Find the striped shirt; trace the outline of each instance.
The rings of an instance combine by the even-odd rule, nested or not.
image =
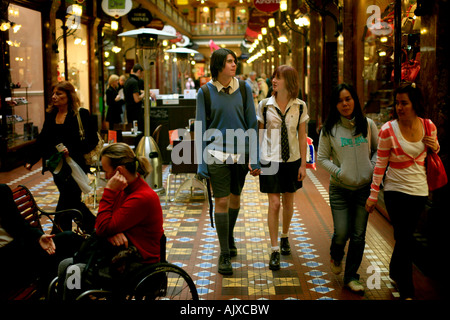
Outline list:
[[[371,193],[369,199],[373,201],[377,201],[381,183],[382,183],[384,175],[388,166],[394,171],[396,171],[397,176],[404,170],[403,172],[408,172],[408,169],[415,165],[418,169],[416,171],[418,175],[424,175],[421,173],[425,173],[425,162],[427,154],[427,149],[424,145],[423,151],[415,156],[409,154],[404,151],[400,142],[402,138],[399,139],[395,133],[393,125],[394,120],[384,124],[381,129],[378,136],[378,142],[377,161],[375,166],[371,188]],[[416,191],[412,185],[413,181],[404,181],[406,182],[410,182],[410,186],[403,184],[405,190],[397,190],[399,191],[415,195],[428,195],[428,187]],[[428,121],[432,130],[431,135],[436,137],[437,133],[436,126],[428,119],[424,119],[420,118],[424,127],[426,126],[424,121]],[[424,182],[426,185],[426,173],[425,176]]]

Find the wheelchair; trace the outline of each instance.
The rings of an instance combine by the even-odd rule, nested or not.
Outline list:
[[[120,294],[114,291],[113,286],[102,281],[97,281],[104,284],[99,288],[91,288],[76,296],[75,301],[87,302],[108,300],[121,301],[142,301],[165,300],[199,300],[198,293],[194,282],[187,272],[177,265],[170,263],[166,260],[166,238],[164,234],[161,239],[161,261],[157,263],[146,266],[142,266],[131,275],[128,280],[125,288],[120,288]],[[58,294],[57,277],[50,284],[48,290],[46,300],[53,301],[57,300]]]

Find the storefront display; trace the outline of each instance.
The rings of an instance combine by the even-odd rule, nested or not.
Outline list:
[[[401,71],[400,82],[420,82],[420,18],[414,14],[417,4],[415,0],[403,0],[401,15],[401,33],[396,32],[394,28],[395,9],[395,1],[386,1],[385,6],[380,6],[380,1],[376,1],[367,8],[367,13],[374,13],[368,18],[363,35],[364,51],[364,64],[362,76],[364,84],[364,102],[366,115],[375,121],[379,128],[386,122],[391,119],[394,102],[393,92],[395,87],[394,66],[394,44],[396,35],[401,34]]]
[[[8,9],[8,20],[14,23],[10,29],[1,32],[8,32],[7,49],[8,64],[10,77],[10,96],[5,97],[6,105],[2,112],[2,120],[7,122],[6,130],[7,146],[8,149],[15,149],[20,147],[30,141],[34,140],[37,131],[42,127],[43,121],[44,100],[43,79],[42,54],[42,38],[41,29],[34,26],[41,25],[41,13],[18,5],[11,4]]]

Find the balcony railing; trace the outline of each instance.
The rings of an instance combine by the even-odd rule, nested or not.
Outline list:
[[[212,36],[225,35],[244,35],[247,27],[247,23],[193,23],[191,28],[193,36],[201,36],[208,35]]]

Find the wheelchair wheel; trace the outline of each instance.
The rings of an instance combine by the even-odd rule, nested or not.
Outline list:
[[[138,300],[197,300],[199,299],[195,284],[189,274],[179,267],[170,263],[159,263],[146,269],[140,274],[145,275],[135,286],[133,299]]]

